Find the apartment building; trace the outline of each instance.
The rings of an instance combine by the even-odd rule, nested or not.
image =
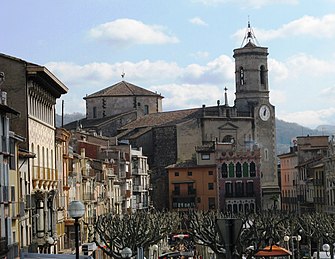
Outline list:
[[[333,207],[331,202],[334,188],[334,184],[332,180],[334,174],[332,146],[328,136],[298,136],[294,142],[295,144],[288,153],[279,155],[281,171],[281,181],[282,209],[288,211],[301,213],[308,212],[331,212]]]
[[[284,211],[293,212],[298,211],[297,188],[296,188],[298,180],[298,162],[297,147],[296,145],[290,148],[290,152],[279,155],[278,157],[280,161],[281,179],[281,209]]]
[[[32,153],[36,153],[36,158],[28,160],[28,183],[32,186],[31,193],[31,207],[30,216],[32,220],[31,242],[28,247],[32,251],[57,253],[57,245],[58,238],[56,225],[57,213],[57,209],[55,203],[57,199],[59,174],[56,168],[56,148],[55,109],[56,99],[68,91],[67,87],[45,67],[14,57],[3,54],[0,54],[0,66],[6,77],[6,81],[2,84],[2,89],[7,92],[8,104],[20,113],[20,117],[11,119],[10,122],[10,128],[17,134],[23,137],[25,141],[20,144],[20,147]]]
[[[0,91],[0,135],[1,139],[0,144],[0,216],[0,258],[13,258],[18,256],[19,248],[19,238],[18,219],[20,216],[18,213],[18,204],[17,186],[18,176],[16,172],[17,162],[15,153],[17,150],[17,141],[24,139],[17,137],[9,131],[9,116],[13,115],[16,116],[20,113],[11,108],[7,105],[6,92]],[[2,72],[0,80],[1,84],[4,79],[4,75]]]

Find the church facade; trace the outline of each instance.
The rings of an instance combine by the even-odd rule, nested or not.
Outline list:
[[[279,201],[280,193],[277,172],[275,124],[275,109],[269,100],[268,67],[267,63],[268,49],[256,45],[253,40],[253,35],[249,26],[247,42],[243,47],[234,50],[235,68],[235,101],[233,107],[228,104],[226,92],[223,104],[218,101],[216,106],[207,107],[204,105],[198,108],[167,112],[161,112],[157,107],[154,113],[148,113],[118,128],[117,134],[118,140],[127,140],[133,147],[143,147],[143,153],[147,156],[152,175],[154,186],[153,199],[155,208],[161,209],[169,207],[169,197],[167,167],[182,161],[192,160],[199,150],[209,150],[203,157],[216,156],[212,160],[217,169],[218,205],[220,210],[239,211],[274,208]],[[102,99],[96,99],[95,102],[102,102]],[[92,117],[88,111],[88,117]]]

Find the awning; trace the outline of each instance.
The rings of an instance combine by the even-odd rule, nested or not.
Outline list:
[[[265,257],[282,256],[289,256],[293,254],[288,250],[282,247],[275,245],[271,245],[273,246],[268,246],[264,248],[263,249],[258,251],[255,255],[257,257]]]

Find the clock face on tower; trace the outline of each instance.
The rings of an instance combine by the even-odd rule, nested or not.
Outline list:
[[[270,108],[266,105],[262,105],[259,110],[259,114],[260,118],[264,121],[267,121],[270,117]]]

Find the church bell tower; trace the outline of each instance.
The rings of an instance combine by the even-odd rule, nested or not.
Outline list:
[[[261,150],[260,173],[261,178],[262,204],[263,209],[280,208],[280,192],[277,171],[276,146],[275,127],[275,107],[270,103],[269,98],[268,69],[267,60],[268,52],[268,48],[259,46],[249,22],[246,34],[242,44],[242,47],[234,50],[235,66],[235,83],[236,91],[235,106],[239,115],[243,117],[251,117],[253,120],[253,128],[254,142]],[[275,200],[277,198],[277,205]]]

